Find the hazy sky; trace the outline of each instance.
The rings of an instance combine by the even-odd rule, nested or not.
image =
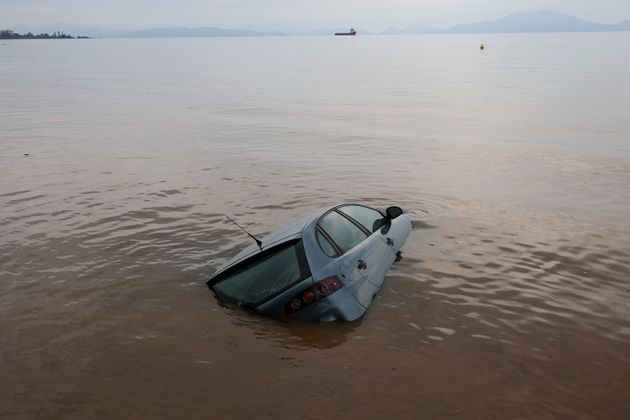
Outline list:
[[[160,26],[204,26],[237,27],[258,30],[272,30],[295,31],[327,27],[354,27],[372,30],[379,30],[392,26],[401,27],[416,23],[424,23],[439,27],[501,17],[512,12],[549,9],[604,23],[610,23],[630,19],[630,0],[176,0],[0,0],[0,26],[27,24],[71,23],[94,27],[137,29]]]

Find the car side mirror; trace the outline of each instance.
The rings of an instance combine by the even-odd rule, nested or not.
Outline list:
[[[399,207],[395,206],[391,206],[386,209],[386,214],[387,218],[391,220],[396,218],[403,214],[403,210]]]

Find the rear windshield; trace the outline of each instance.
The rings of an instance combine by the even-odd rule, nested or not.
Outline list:
[[[292,285],[309,277],[310,273],[306,260],[301,240],[283,245],[254,256],[223,273],[218,278],[213,280],[213,288],[221,297],[247,304],[259,304],[272,297]]]

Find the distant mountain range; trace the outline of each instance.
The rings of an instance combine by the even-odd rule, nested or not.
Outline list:
[[[589,21],[565,14],[546,10],[513,13],[502,19],[458,25],[443,29],[435,28],[428,25],[415,25],[402,29],[392,28],[385,30],[381,34],[452,34],[475,33],[537,33],[560,32],[597,32],[630,31],[630,19],[616,24],[604,24]]]
[[[457,25],[447,28],[436,28],[423,24],[418,24],[403,28],[390,28],[378,33],[357,29],[358,35],[438,34],[495,33],[533,33],[556,32],[597,32],[630,31],[630,20],[614,24],[605,24],[589,21],[565,14],[546,10],[513,13],[502,19]],[[94,37],[127,37],[131,38],[148,37],[244,37],[267,36],[286,36],[291,35],[280,32],[260,32],[243,29],[230,29],[211,27],[188,28],[184,27],[153,28],[139,31],[88,28],[70,24],[58,24],[54,25],[37,26],[18,25],[9,29],[22,33],[32,32],[36,33],[62,31],[70,34]],[[307,36],[326,36],[345,31],[349,28],[327,28],[298,33],[292,35]]]
[[[189,28],[185,27],[170,27],[166,28],[155,28],[138,31],[127,32],[119,36],[137,38],[142,37],[146,38],[151,37],[244,37],[267,36],[286,36],[286,34],[279,32],[259,32],[242,29],[229,29],[210,27]]]

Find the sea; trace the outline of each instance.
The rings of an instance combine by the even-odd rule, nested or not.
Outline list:
[[[0,49],[0,417],[8,419],[201,419],[264,418],[275,419],[630,418],[630,33],[507,34],[150,39],[2,40]],[[225,218],[230,216],[255,235],[263,236],[326,205],[356,201],[380,209],[396,204],[410,214],[415,229],[365,316],[357,322],[328,324],[279,322],[221,304],[204,284],[208,276],[252,241]]]

